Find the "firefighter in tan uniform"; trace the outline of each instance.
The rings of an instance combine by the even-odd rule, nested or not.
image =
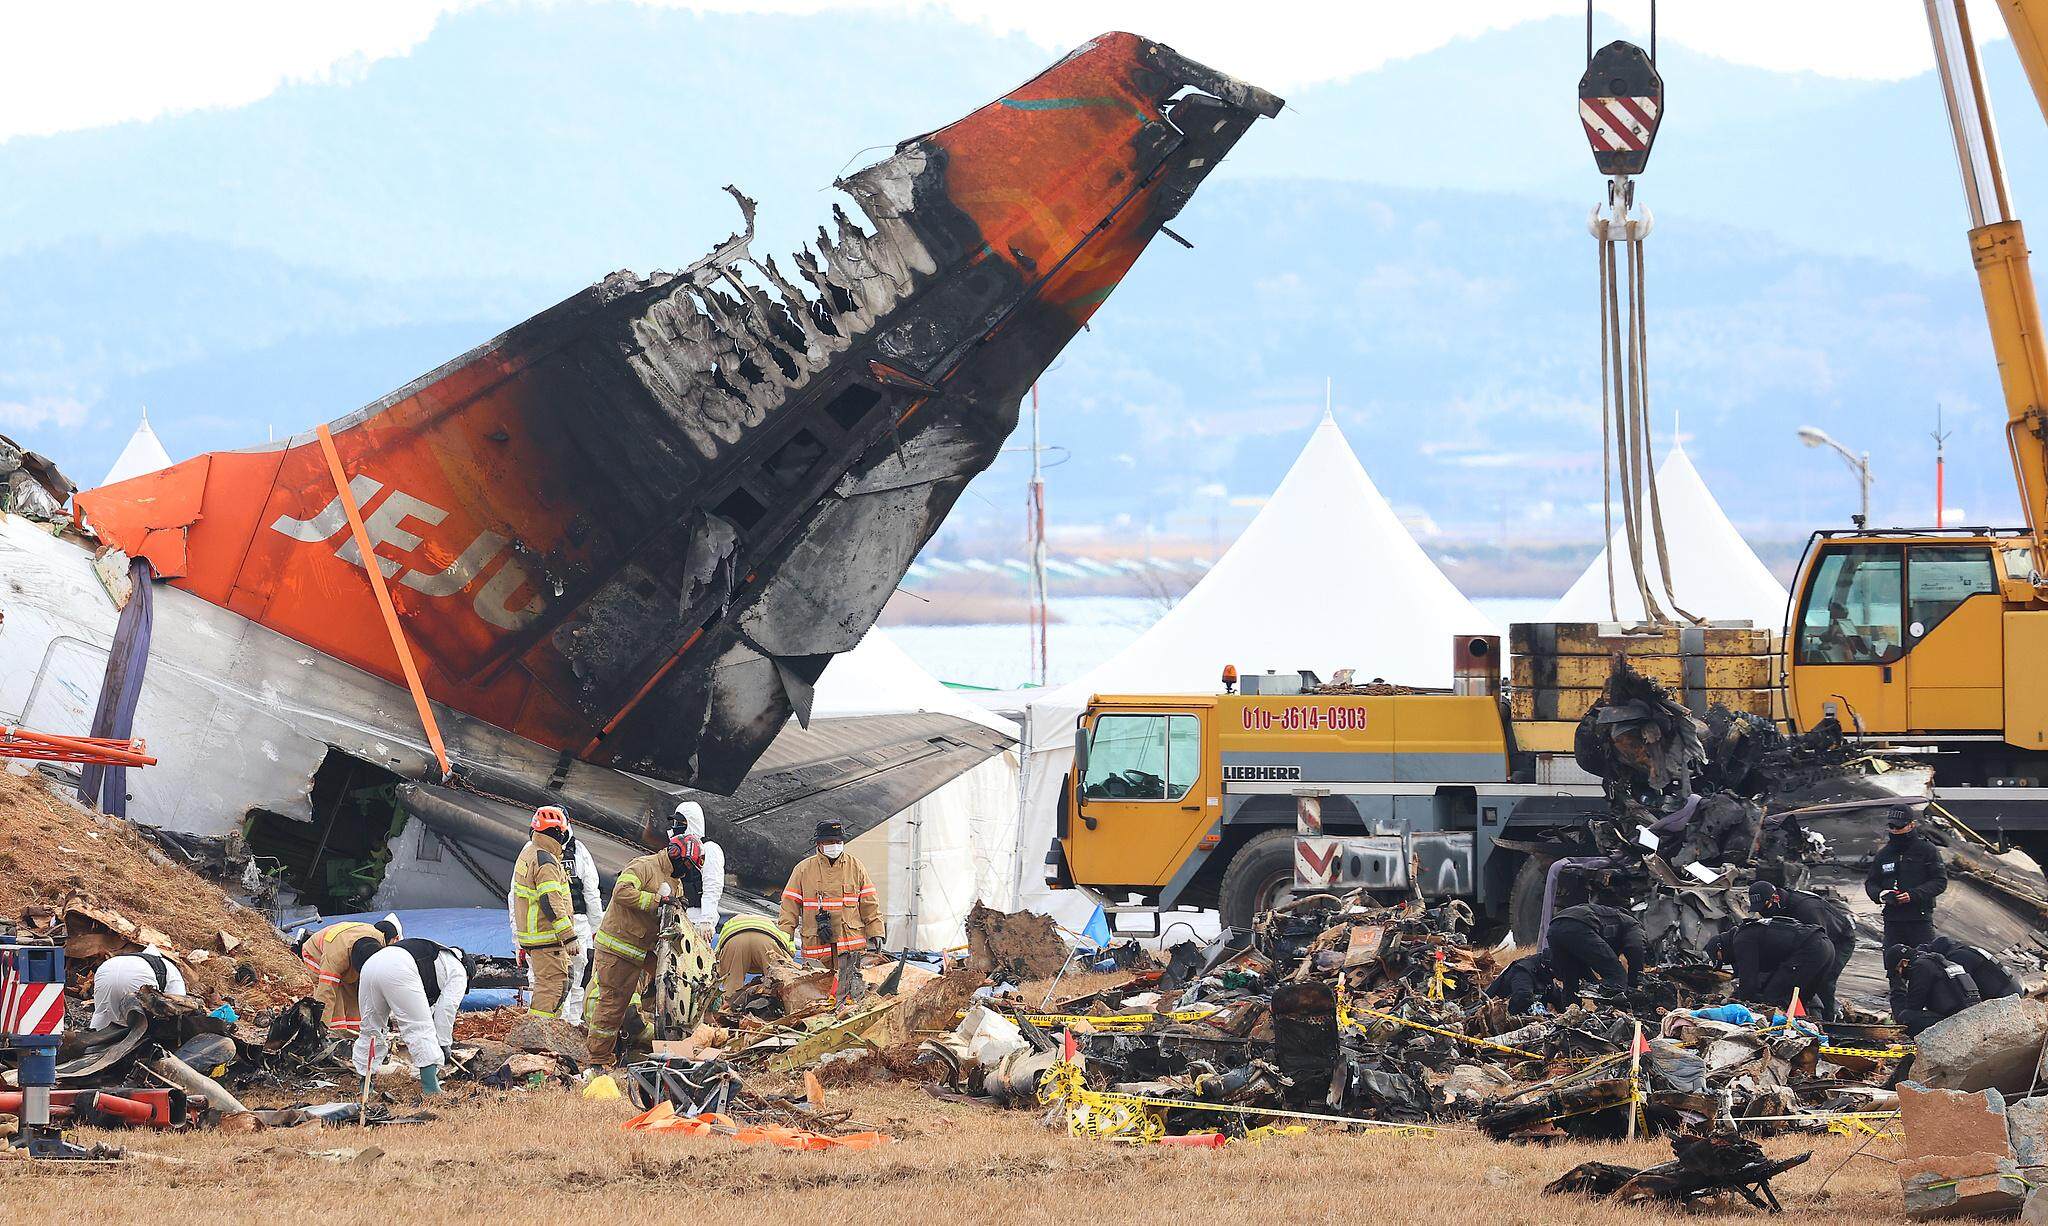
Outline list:
[[[827,819],[816,826],[817,854],[797,864],[782,895],[779,926],[792,936],[804,959],[827,963],[835,970],[834,1004],[859,1000],[868,990],[859,972],[861,955],[869,948],[880,948],[884,928],[877,892],[862,863],[846,854],[843,823]]]
[[[764,916],[742,914],[734,916],[719,929],[716,950],[716,965],[722,997],[728,1001],[743,988],[749,975],[764,975],[775,965],[794,965],[793,942],[789,934]]]
[[[702,846],[693,835],[674,834],[663,849],[631,861],[618,877],[595,941],[593,987],[586,1008],[587,1064],[604,1066],[614,1061],[621,1026],[641,987],[654,970],[656,940],[660,930],[659,902],[681,894],[686,907],[694,899],[687,885],[696,878],[696,894],[701,895]]]
[[[317,978],[312,998],[322,1006],[324,1023],[330,1029],[353,1036],[360,1030],[359,991],[359,972],[350,962],[350,950],[356,941],[373,938],[380,944],[389,944],[402,938],[402,927],[394,914],[385,918],[370,925],[359,921],[344,921],[329,925],[307,935],[300,946],[300,957]]]
[[[542,1018],[557,1017],[567,991],[570,966],[580,949],[573,930],[573,899],[563,860],[563,838],[569,832],[566,814],[559,808],[550,806],[537,809],[532,822],[531,838],[516,860],[509,902],[510,921],[516,946],[531,969],[530,1015]]]

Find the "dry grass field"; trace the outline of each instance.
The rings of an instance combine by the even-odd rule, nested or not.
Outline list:
[[[630,1106],[548,1090],[501,1094],[471,1090],[434,1106],[440,1119],[428,1125],[227,1135],[77,1134],[152,1156],[97,1167],[0,1161],[0,1200],[10,1221],[239,1222],[298,1220],[345,1223],[655,1219],[674,1213],[709,1213],[715,1220],[1058,1223],[1145,1219],[1192,1223],[1353,1220],[1470,1226],[1575,1222],[1603,1226],[1724,1220],[1724,1215],[1626,1207],[1540,1194],[1544,1184],[1575,1163],[1594,1158],[1641,1166],[1669,1157],[1662,1143],[1540,1147],[1494,1144],[1474,1134],[1443,1132],[1433,1139],[1326,1132],[1211,1150],[1165,1150],[1077,1140],[1039,1126],[1036,1114],[939,1101],[912,1086],[831,1089],[827,1104],[894,1131],[901,1143],[876,1151],[797,1153],[746,1147],[725,1140],[620,1131]],[[1814,1148],[1814,1159],[1779,1182],[1780,1199],[1803,1226],[1859,1226],[1902,1217],[1885,1141],[1872,1145],[1819,1186],[1858,1143],[1831,1136],[1775,1138],[1765,1145],[1774,1156]],[[1738,1202],[1725,1218],[1763,1218]],[[382,1155],[334,1153],[372,1147]]]

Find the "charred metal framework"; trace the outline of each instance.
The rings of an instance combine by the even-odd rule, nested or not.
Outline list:
[[[988,466],[1016,422],[1019,399],[1256,118],[1276,114],[1281,101],[1129,34],[1096,38],[1012,93],[841,181],[867,226],[842,211],[788,267],[750,253],[754,203],[736,190],[746,225],[705,259],[675,274],[614,275],[332,427],[334,440],[433,701],[577,760],[720,792],[734,789],[792,715],[807,721],[813,686],[833,654],[853,648],[969,480]],[[192,593],[391,681],[397,677],[318,447],[305,435],[271,447],[211,455],[79,497],[99,533]]]

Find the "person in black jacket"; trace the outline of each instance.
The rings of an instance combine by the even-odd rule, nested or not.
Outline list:
[[[1931,951],[1962,967],[1971,977],[1984,1001],[2019,995],[2023,990],[2023,984],[1987,950],[1939,934],[1920,948]]]
[[[1751,883],[1749,892],[1752,909],[1762,916],[1784,916],[1821,929],[1833,950],[1833,959],[1826,973],[1816,983],[1811,994],[1823,1019],[1831,1021],[1839,1018],[1838,982],[1856,946],[1856,932],[1853,918],[1846,902],[1837,897],[1788,888],[1764,881]]]
[[[1486,990],[1486,996],[1507,999],[1510,1013],[1518,1015],[1529,1013],[1534,1005],[1539,1002],[1552,1009],[1565,1007],[1566,999],[1547,952],[1540,951],[1512,962],[1500,972]]]
[[[1866,895],[1882,906],[1883,942],[1887,948],[1899,944],[1912,949],[1924,945],[1936,935],[1932,919],[1937,899],[1947,886],[1947,872],[1938,848],[1919,829],[1915,810],[1900,805],[1889,810],[1886,821],[1891,837],[1873,859],[1865,881]],[[1894,994],[1902,988],[1902,981],[1894,977],[1890,983]]]
[[[1835,951],[1822,928],[1785,916],[1750,918],[1708,942],[1708,957],[1731,965],[1737,974],[1737,999],[1781,1008],[1788,1006],[1796,989],[1802,1000],[1816,1000],[1834,962]]]
[[[1585,903],[1557,912],[1546,931],[1545,944],[1553,969],[1568,998],[1577,995],[1581,983],[1590,975],[1604,989],[1619,990],[1634,986],[1645,964],[1645,936],[1640,923],[1632,914],[1604,904]]]
[[[1980,1002],[1981,998],[1975,983],[1964,968],[1931,950],[1894,945],[1887,947],[1886,962],[1894,982],[1904,984],[1903,988],[1894,990],[1891,1003],[1894,1020],[1905,1028],[1909,1036],[1917,1036],[1931,1026]]]

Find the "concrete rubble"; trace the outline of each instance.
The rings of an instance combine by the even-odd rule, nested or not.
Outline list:
[[[1959,1217],[2009,1216],[2022,1208],[2028,1189],[2010,1158],[1984,1153],[1956,1155],[1934,1155],[1900,1161],[1897,1168],[1903,1191],[1905,1211],[1909,1217],[1919,1220]]]
[[[1898,1101],[1904,1135],[1897,1170],[1907,1215],[1920,1220],[1965,1216],[2003,1216],[2020,1210],[2028,1185],[2020,1176],[2003,1096],[1995,1088],[1977,1092],[1929,1088],[1909,1081],[1899,1086]]]
[[[2044,1176],[2048,1176],[2048,1099],[2025,1099],[2008,1104],[2006,1114],[2008,1131],[2017,1162],[2029,1179],[2035,1182],[2044,1182]]]
[[[2048,1002],[2022,996],[2001,998],[1977,1004],[1931,1027],[1918,1036],[1913,1077],[1928,1087],[1968,1090],[1993,1088],[2021,1095],[2040,1082],[2039,1066],[2048,1038]]]

